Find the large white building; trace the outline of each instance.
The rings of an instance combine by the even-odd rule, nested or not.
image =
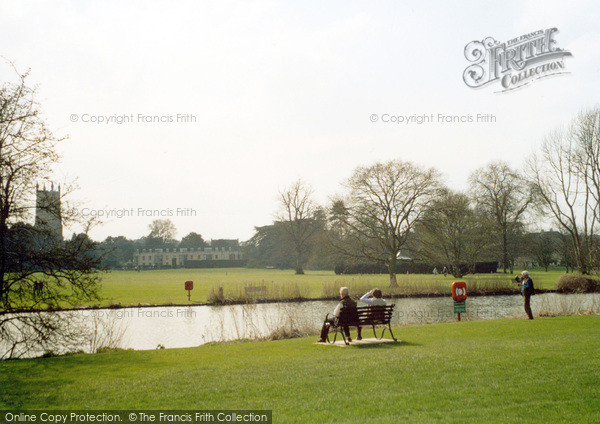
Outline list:
[[[186,266],[186,261],[188,265],[193,261],[217,261],[242,260],[243,256],[240,247],[215,247],[193,248],[181,248],[175,247],[173,248],[158,248],[138,249],[134,254],[134,263],[139,266],[146,266],[163,267],[167,266],[178,267]]]

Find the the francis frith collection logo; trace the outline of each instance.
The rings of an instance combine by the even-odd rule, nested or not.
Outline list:
[[[464,52],[465,57],[471,64],[464,70],[463,77],[464,81],[469,87],[476,88],[482,87],[492,83],[498,82],[501,87],[500,93],[522,87],[542,78],[565,73],[565,57],[571,56],[570,52],[558,47],[555,38],[558,28],[550,28],[525,34],[502,43],[491,37],[487,37],[481,41],[473,41],[466,45]]]

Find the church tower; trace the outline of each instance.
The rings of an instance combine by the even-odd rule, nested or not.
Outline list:
[[[36,206],[35,227],[62,241],[63,238],[61,212],[61,207],[60,184],[57,190],[54,190],[54,186],[52,182],[50,190],[46,190],[45,185],[40,189],[38,185],[36,185]]]

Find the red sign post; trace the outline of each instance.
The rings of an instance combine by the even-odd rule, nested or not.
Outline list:
[[[454,312],[457,313],[457,320],[460,321],[461,319],[461,312],[466,312],[466,306],[467,290],[465,282],[453,282],[452,287],[452,297],[454,301]]]
[[[193,281],[185,281],[185,290],[189,291],[188,292],[188,301],[191,300],[191,290],[193,290]]]

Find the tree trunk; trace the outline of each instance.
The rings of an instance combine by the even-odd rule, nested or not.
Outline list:
[[[454,277],[457,278],[462,278],[463,276],[462,272],[461,271],[460,264],[452,264],[450,268],[451,268],[451,272]]]
[[[390,280],[390,287],[397,288],[398,286],[396,275],[396,269],[397,259],[395,254],[391,255],[390,260],[388,265]]]
[[[573,253],[575,256],[575,263],[571,266],[574,270],[576,265],[578,271],[582,274],[588,274],[587,262],[582,249],[582,243],[581,238],[576,227],[571,232],[572,245],[573,249]]]
[[[503,271],[505,275],[507,273],[508,263],[508,250],[507,243],[508,245],[507,237],[507,233],[505,228],[503,231],[502,247],[503,253],[502,251],[503,257]]]
[[[397,282],[396,273],[390,271],[390,287],[395,288],[399,287]]]
[[[296,252],[296,259],[295,274],[298,275],[304,275],[303,265],[301,248],[297,247]]]
[[[8,302],[5,302],[5,297],[8,297],[5,289],[6,281],[5,283],[6,260],[6,246],[7,228],[5,224],[6,221],[3,216],[0,226],[0,308],[4,308],[4,306],[8,306]]]
[[[578,246],[576,250],[577,262],[577,267],[580,273],[587,276],[588,272],[587,263],[581,248]]]

